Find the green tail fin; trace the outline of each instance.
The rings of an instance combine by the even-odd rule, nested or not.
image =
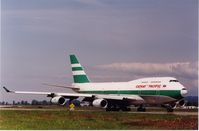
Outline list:
[[[77,58],[75,55],[70,55],[70,59],[72,70],[73,77],[74,81],[74,83],[89,83],[90,82],[85,72],[84,71],[83,67],[82,67]]]

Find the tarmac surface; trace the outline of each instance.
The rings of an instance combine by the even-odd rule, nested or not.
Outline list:
[[[156,112],[126,112],[129,113],[134,113],[147,114],[172,114],[182,116],[193,115],[197,116],[198,114],[198,112],[185,112],[179,111],[181,112],[176,111],[172,112],[165,112],[167,111],[163,112],[158,112],[160,111]]]
[[[134,111],[124,112],[120,111],[120,113],[127,113],[142,114],[170,114],[182,116],[192,115],[196,116],[198,115],[198,111],[190,111],[186,109],[182,110],[184,111],[175,111],[174,109],[174,112],[161,111],[159,110],[156,111],[152,110],[154,111],[138,112]],[[54,109],[38,108],[21,108],[5,107],[0,107],[0,111],[3,110],[18,110],[31,111],[35,110],[40,111],[47,111],[45,110],[55,111],[64,110],[62,109]],[[74,111],[75,112],[92,112],[101,111],[105,111],[103,110],[95,110],[83,109],[79,109]]]

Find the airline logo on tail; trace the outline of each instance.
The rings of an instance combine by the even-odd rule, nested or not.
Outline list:
[[[70,59],[72,70],[73,77],[74,81],[74,83],[89,83],[90,82],[87,75],[86,74],[83,68],[77,59],[75,55],[70,55]]]

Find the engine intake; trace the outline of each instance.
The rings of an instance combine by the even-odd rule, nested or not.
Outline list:
[[[92,103],[93,106],[96,107],[106,108],[108,104],[107,100],[103,99],[95,99]]]
[[[183,107],[183,105],[184,107],[186,103],[185,100],[182,100],[178,101],[178,104]]]
[[[183,99],[181,100],[180,100],[174,103],[170,104],[170,106],[174,109],[177,107],[184,107],[186,105],[186,101]]]
[[[61,96],[56,96],[51,99],[51,103],[55,104],[64,105],[66,102],[65,98]]]

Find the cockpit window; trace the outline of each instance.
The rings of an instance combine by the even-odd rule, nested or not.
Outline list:
[[[177,80],[171,80],[168,82],[180,82]]]

